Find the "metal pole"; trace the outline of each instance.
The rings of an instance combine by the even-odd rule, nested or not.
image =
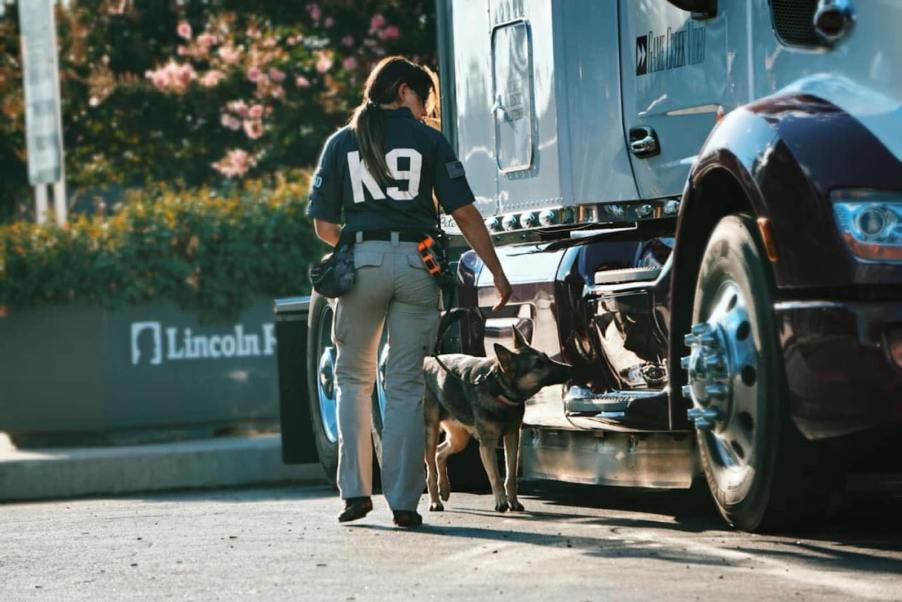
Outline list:
[[[66,224],[67,220],[66,176],[65,167],[65,146],[64,148],[60,74],[59,69],[59,52],[58,37],[54,6],[54,2],[51,1],[50,17],[53,55],[54,63],[54,76],[52,80],[55,90],[57,102],[56,121],[57,125],[59,156],[59,180],[53,184],[53,192],[56,224],[62,226]],[[64,6],[68,9],[68,1],[64,1]]]
[[[35,187],[36,215],[36,221],[39,225],[45,223],[47,219],[48,209],[48,205],[47,188],[45,184],[37,184]]]
[[[59,55],[54,14],[54,0],[29,0],[18,4],[20,26],[24,92],[26,104],[26,133],[28,160],[29,181],[35,188],[37,219],[42,223],[48,218],[46,185],[53,185],[55,219],[60,226],[65,223],[67,216],[60,94]]]
[[[65,179],[53,183],[53,195],[55,215],[55,220],[58,226],[62,226],[66,224],[67,220],[67,203],[65,189]]]

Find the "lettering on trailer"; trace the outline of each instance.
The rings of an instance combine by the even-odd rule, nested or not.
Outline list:
[[[657,34],[651,30],[645,35],[636,38],[636,76],[674,69],[704,62],[706,47],[706,29],[704,25],[694,27],[690,20],[685,28],[674,31],[669,26],[665,33]]]
[[[201,335],[193,334],[191,328],[165,327],[159,322],[136,322],[131,324],[131,362],[133,366],[144,365],[159,366],[165,362],[207,359],[222,359],[272,356],[276,345],[273,323],[263,323],[261,333],[246,333],[243,325],[237,323],[231,331],[212,335]]]

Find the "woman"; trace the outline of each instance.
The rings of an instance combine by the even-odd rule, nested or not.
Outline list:
[[[361,518],[372,509],[371,393],[376,374],[376,355],[383,328],[387,327],[388,339],[382,473],[383,492],[399,527],[416,527],[423,522],[416,510],[424,485],[423,361],[436,336],[441,299],[436,279],[428,273],[417,250],[417,243],[437,228],[433,192],[443,210],[454,218],[467,240],[491,272],[500,298],[497,309],[505,305],[512,290],[499,262],[460,163],[443,135],[422,123],[437,94],[430,71],[397,55],[381,60],[368,77],[361,104],[354,111],[349,124],[332,135],[325,144],[312,184],[308,210],[318,237],[334,247],[341,239],[353,241],[357,277],[354,289],[337,300],[332,336],[338,352],[335,369],[339,439],[338,487],[346,505],[338,520],[344,522]]]

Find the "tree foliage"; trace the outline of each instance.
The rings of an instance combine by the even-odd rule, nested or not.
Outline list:
[[[273,0],[72,0],[57,7],[67,181],[71,192],[115,186],[133,187],[165,182],[183,187],[218,186],[226,179],[256,178],[313,162],[325,137],[346,119],[351,108],[359,102],[360,87],[373,63],[386,54],[401,53],[434,67],[434,14],[431,0],[326,0],[304,3]],[[20,216],[31,207],[25,161],[24,112],[17,14],[14,3],[0,19],[0,203],[0,221]]]

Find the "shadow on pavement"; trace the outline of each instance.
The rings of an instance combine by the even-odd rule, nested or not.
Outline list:
[[[441,515],[467,515],[504,520],[504,524],[498,528],[430,524],[429,519],[440,515],[426,512],[424,527],[411,532],[418,535],[463,538],[492,543],[514,543],[547,547],[574,548],[589,556],[612,558],[651,558],[690,566],[753,567],[764,558],[790,562],[817,570],[837,570],[902,575],[902,558],[887,556],[886,552],[902,552],[902,542],[897,499],[856,497],[846,500],[831,520],[819,530],[796,534],[770,535],[751,535],[732,530],[721,520],[705,491],[661,491],[533,482],[521,486],[526,512],[499,514],[490,509],[491,495],[484,496],[486,508],[453,508],[453,499]],[[592,526],[593,534],[564,535],[562,531],[548,532],[556,522],[566,523],[571,531],[574,524]],[[540,498],[545,506],[560,507],[564,512],[529,512],[530,500],[535,505]],[[628,516],[598,516],[579,510],[593,508],[627,512]],[[355,523],[347,528],[400,532],[395,527]],[[689,535],[684,541],[664,536],[655,538],[656,530]],[[637,536],[636,529],[648,530],[649,537]],[[522,524],[522,529],[512,525],[512,521]]]
[[[522,531],[508,528],[491,529],[493,528],[435,525],[426,523],[420,528],[409,533],[420,535],[429,535],[499,543],[512,543],[545,547],[574,548],[589,556],[608,558],[653,558],[685,565],[724,566],[742,566],[744,562],[731,562],[716,554],[709,555],[689,551],[683,547],[663,545],[652,540],[637,540],[612,534],[608,537],[579,536]],[[399,532],[399,529],[382,525],[360,524],[347,527],[351,529],[376,530]],[[528,520],[528,513],[521,516]]]

